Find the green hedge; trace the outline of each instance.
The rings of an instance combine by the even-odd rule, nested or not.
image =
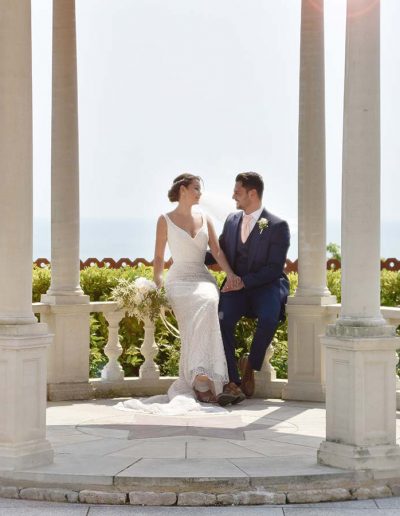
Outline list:
[[[152,277],[152,268],[143,266],[116,269],[102,268],[95,266],[81,270],[81,286],[85,294],[89,295],[91,301],[106,301],[110,299],[111,290],[117,283],[120,278],[133,279],[139,276]],[[143,341],[143,325],[133,318],[126,317],[121,321],[120,330],[120,340],[123,351],[119,360],[127,376],[136,376],[143,359],[140,353],[140,347]],[[99,377],[102,369],[107,361],[103,349],[108,337],[107,323],[103,315],[94,312],[91,316],[90,339],[90,377]],[[169,334],[164,325],[159,320],[156,325],[156,341],[160,347],[156,360],[160,367],[161,374],[174,376],[178,374],[179,352],[180,341]],[[287,321],[279,326],[273,340],[274,352],[271,362],[277,373],[277,378],[287,378]],[[395,306],[400,305],[400,273],[384,270],[381,274],[381,305],[388,306]],[[237,327],[236,335],[238,343],[237,353],[238,357],[249,348],[254,331],[255,321],[250,319],[243,318]],[[40,302],[40,296],[48,290],[50,283],[50,268],[33,267],[33,302]],[[327,286],[340,303],[340,271],[327,271]],[[290,293],[293,294],[297,286],[297,273],[289,273]],[[224,273],[213,273],[218,283],[222,282]],[[176,325],[176,321],[170,315],[170,322]]]

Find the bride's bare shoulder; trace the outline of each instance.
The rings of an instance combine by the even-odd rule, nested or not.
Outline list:
[[[167,227],[167,222],[166,218],[164,214],[162,214],[158,217],[157,222],[157,228],[158,228],[162,229]]]

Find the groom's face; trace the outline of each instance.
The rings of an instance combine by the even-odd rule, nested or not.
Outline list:
[[[251,198],[248,191],[244,188],[241,182],[240,181],[235,183],[235,185],[232,198],[236,201],[236,208],[239,209],[246,210],[246,209],[251,203]]]

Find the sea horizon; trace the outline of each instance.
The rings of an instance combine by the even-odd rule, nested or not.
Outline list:
[[[80,259],[95,258],[102,259],[107,257],[115,259],[126,258],[143,258],[149,261],[153,259],[155,236],[155,230],[156,220],[143,218],[120,218],[98,219],[82,218],[80,226]],[[50,260],[51,254],[51,227],[49,219],[41,218],[35,218],[33,236],[33,260],[40,258],[46,258]],[[381,228],[381,258],[400,258],[400,240],[398,236],[400,228],[400,221],[382,221]],[[340,245],[340,221],[327,221],[327,243],[333,242]],[[290,260],[296,260],[298,256],[297,228],[296,223],[288,221],[291,231],[291,244],[288,254]],[[218,235],[222,228],[222,223],[214,221]],[[166,259],[171,255],[166,249]]]

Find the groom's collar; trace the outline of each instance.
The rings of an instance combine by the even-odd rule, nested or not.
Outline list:
[[[253,212],[248,214],[249,215],[251,215],[256,222],[260,217],[263,211],[263,207],[262,205],[259,209]],[[244,216],[244,212],[243,210],[243,214]]]

